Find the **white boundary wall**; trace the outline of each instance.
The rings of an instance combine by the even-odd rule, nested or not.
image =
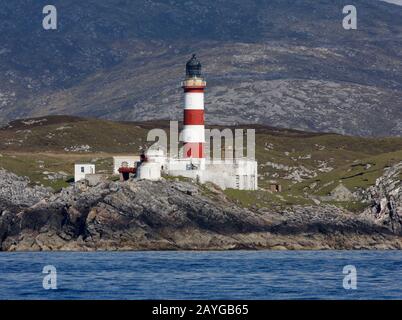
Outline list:
[[[134,167],[136,162],[141,160],[139,156],[114,156],[113,159],[113,173],[116,175],[120,174],[119,173],[119,169],[122,165],[123,162],[127,162],[129,167]]]

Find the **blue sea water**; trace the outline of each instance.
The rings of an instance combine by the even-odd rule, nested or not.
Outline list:
[[[0,253],[0,299],[239,299],[402,299],[402,251],[293,251],[289,252],[275,251],[229,251],[227,252],[119,252],[69,253],[65,252],[37,253]],[[42,272],[45,265],[53,265],[57,271],[57,290],[45,290],[42,283],[45,276]],[[354,265],[357,271],[357,290],[345,290],[343,286],[344,275],[343,268],[347,265]]]

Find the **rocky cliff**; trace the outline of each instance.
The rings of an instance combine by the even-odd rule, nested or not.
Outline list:
[[[375,216],[380,221],[384,224],[388,225],[395,233],[402,233],[402,217],[401,219],[402,211],[402,186],[401,182],[402,174],[402,162],[397,164],[386,169],[383,176],[377,179],[374,186],[370,187],[366,195],[366,199],[371,203],[371,208],[366,210],[366,214],[370,214]]]
[[[50,189],[38,186],[29,187],[30,182],[28,178],[15,175],[4,170],[0,170],[0,208],[5,208],[5,204],[11,204],[17,207],[28,207],[34,205],[42,199],[51,195]]]
[[[263,209],[251,211],[240,207],[229,201],[221,191],[211,186],[199,186],[193,183],[165,180],[157,182],[143,181],[132,181],[124,183],[108,182],[101,183],[94,187],[69,187],[56,194],[52,194],[47,189],[28,187],[28,181],[4,171],[0,171],[0,243],[2,251],[31,250],[204,250],[251,249],[402,249],[402,234],[395,221],[400,221],[393,218],[394,224],[386,223],[372,213],[353,214],[332,206],[292,207],[286,210],[275,211]],[[396,212],[392,211],[394,216],[400,214],[400,196]],[[390,174],[391,169],[385,173],[384,178]],[[391,216],[386,211],[383,216]]]

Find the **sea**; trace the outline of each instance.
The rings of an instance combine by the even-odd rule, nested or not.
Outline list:
[[[305,300],[328,299],[402,299],[402,252],[398,251],[273,251],[175,252],[166,251],[162,252],[149,251],[147,252],[95,252],[87,253],[65,252],[11,253],[0,252],[0,300],[23,299],[79,300],[84,299],[131,300],[183,300],[213,299],[236,300],[254,300],[301,299]]]

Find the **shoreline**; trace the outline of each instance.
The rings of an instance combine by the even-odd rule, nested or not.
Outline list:
[[[285,209],[248,209],[240,206],[227,198],[221,190],[213,187],[206,192],[205,188],[190,182],[163,180],[158,181],[134,180],[126,182],[102,182],[94,186],[64,188],[60,193],[54,193],[43,187],[28,187],[29,181],[1,170],[4,186],[3,191],[8,188],[0,199],[0,251],[5,252],[31,252],[50,251],[69,252],[186,251],[227,251],[242,250],[246,251],[315,250],[402,250],[402,221],[398,215],[399,201],[396,211],[383,211],[379,219],[369,208],[358,214],[332,205],[293,206]],[[4,199],[4,194],[13,196]]]

